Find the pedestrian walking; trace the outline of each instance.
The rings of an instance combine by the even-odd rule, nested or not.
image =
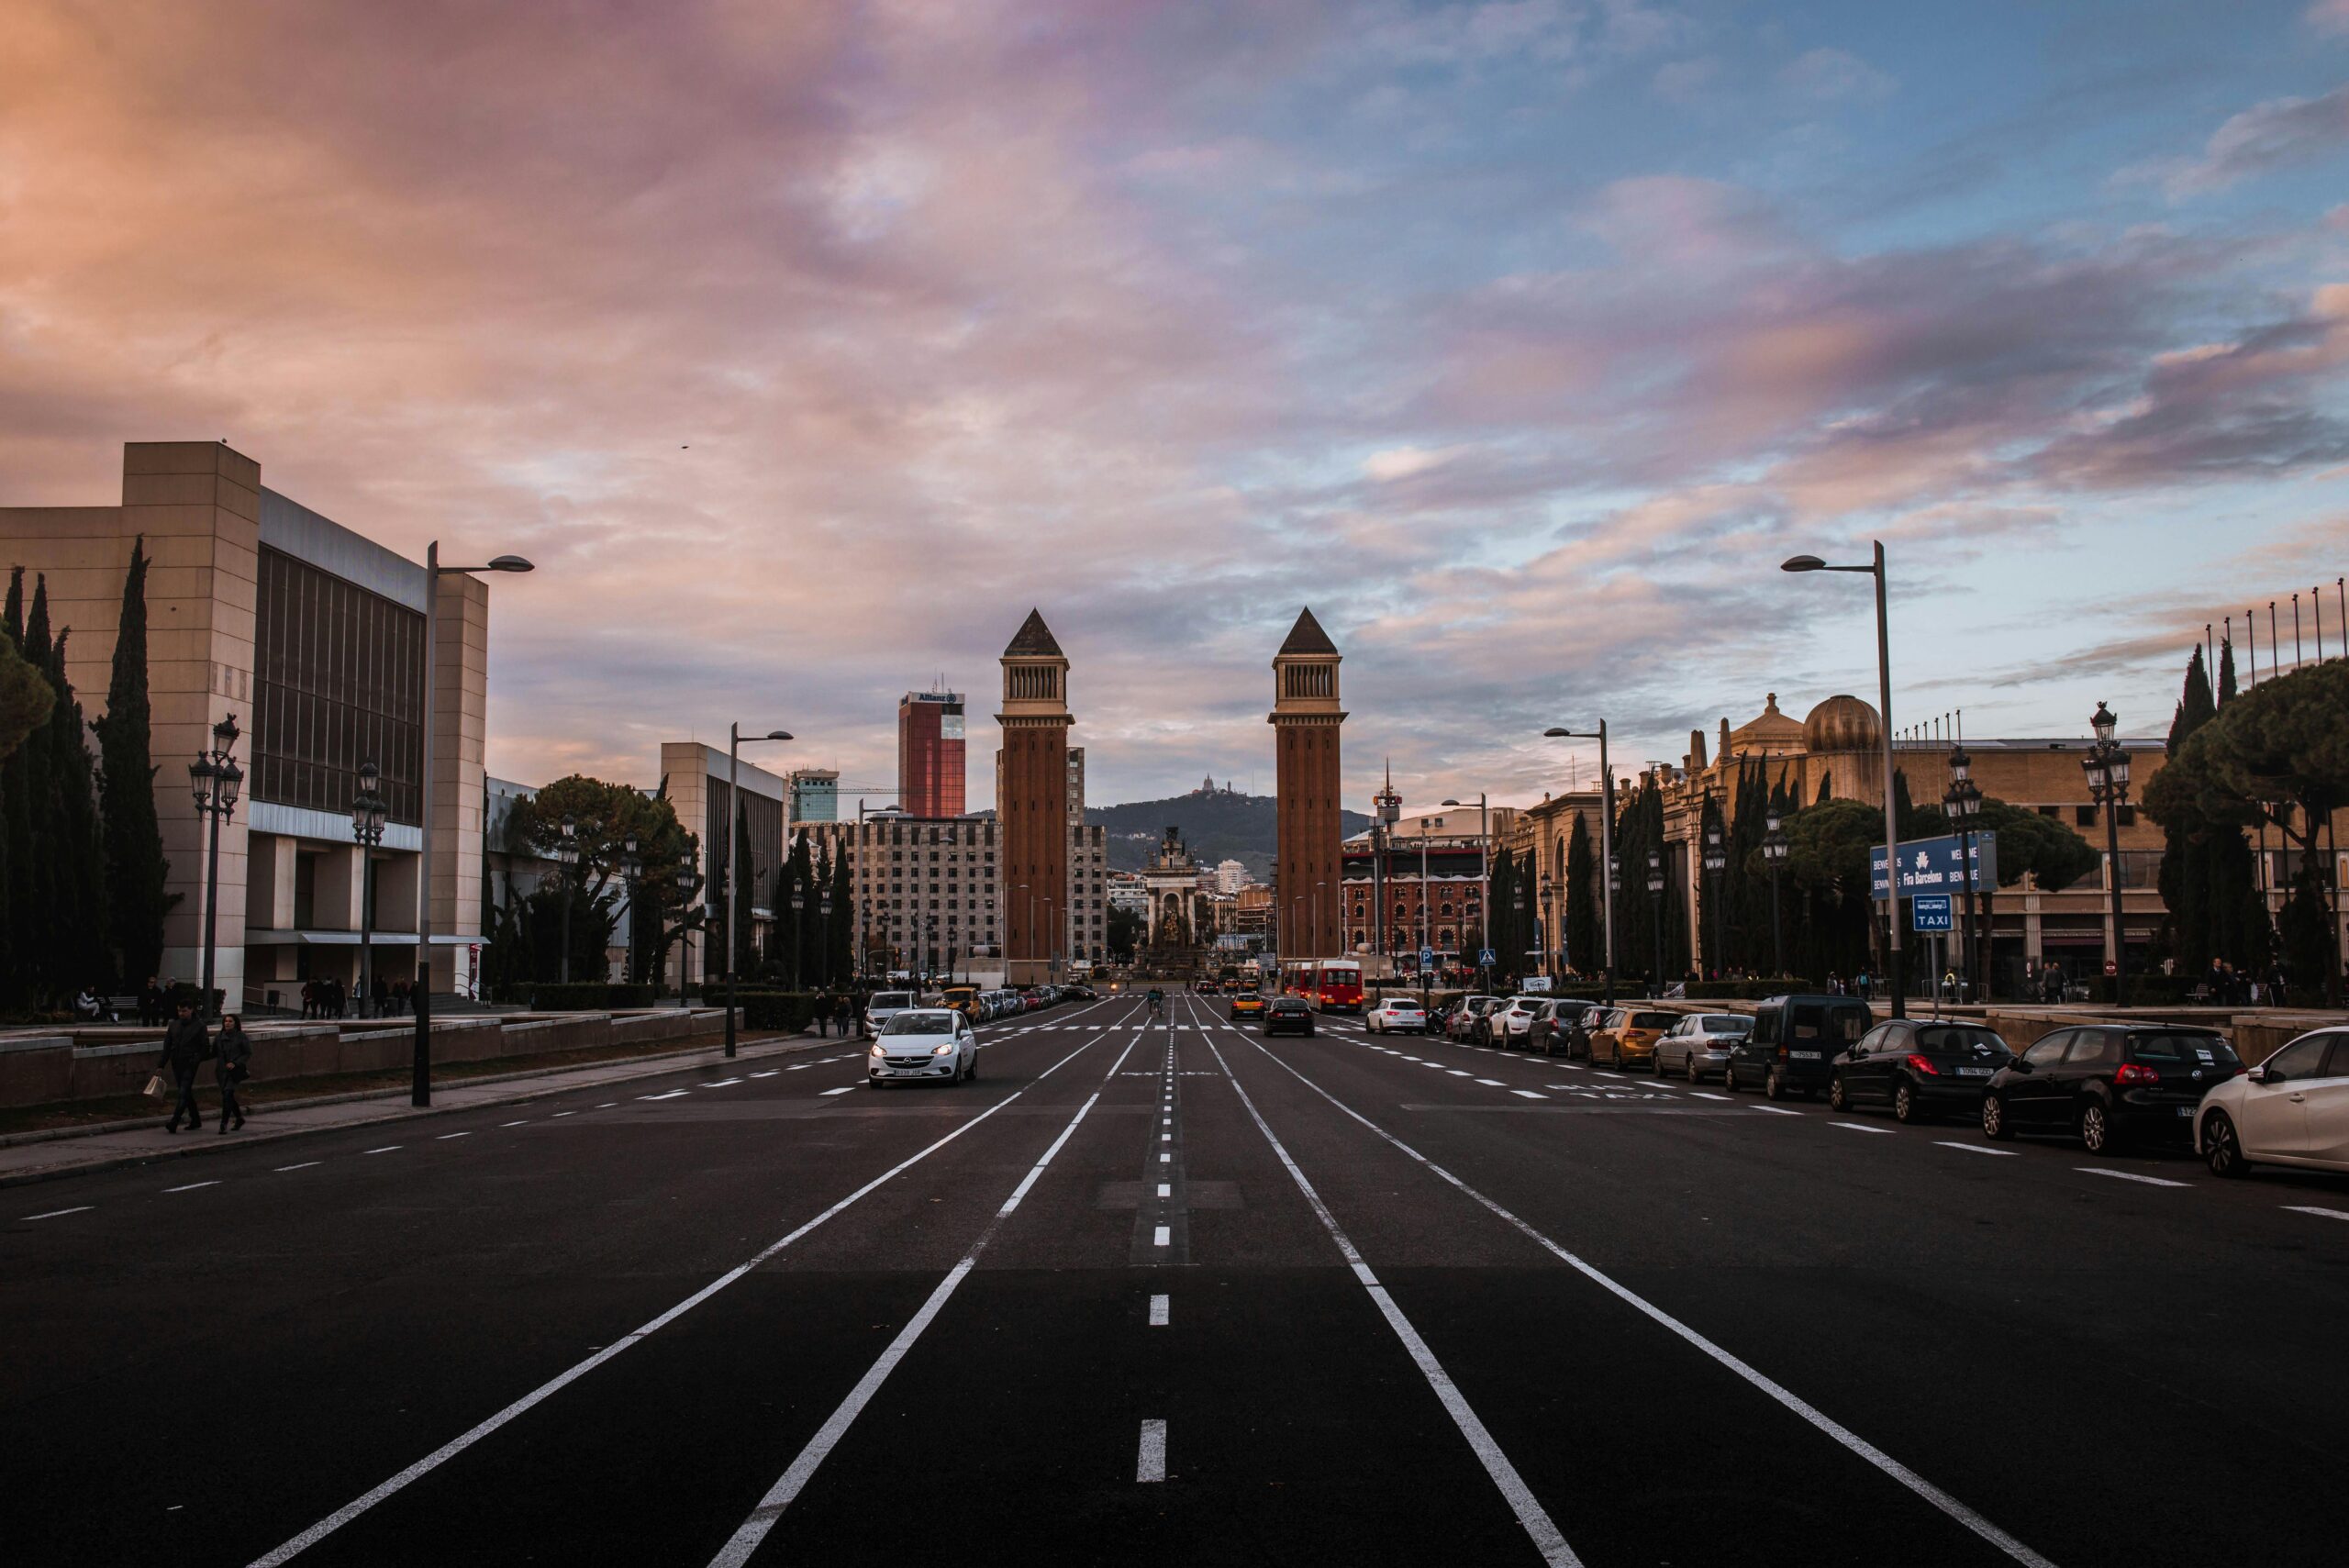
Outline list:
[[[157,1069],[169,1068],[179,1094],[165,1131],[175,1134],[184,1113],[191,1131],[200,1129],[203,1118],[195,1095],[195,1078],[200,1064],[212,1056],[211,1041],[204,1022],[195,1016],[193,1002],[184,1000],[177,1005],[175,1018],[167,1028]]]
[[[842,1039],[848,1039],[853,1020],[853,1009],[851,997],[845,993],[834,999],[832,1006],[833,1015]]]
[[[385,977],[378,972],[372,979],[371,995],[373,1015],[379,1018],[386,1016],[386,1008],[389,996],[389,987]]]
[[[865,993],[860,992],[855,995],[853,1017],[858,1036],[862,1038],[868,1037],[871,1033],[867,1010],[867,996]]]
[[[250,1039],[242,1029],[240,1015],[226,1015],[215,1042],[216,1075],[221,1096],[219,1135],[234,1128],[241,1129],[246,1119],[238,1097],[239,1086],[249,1074],[252,1050]]]
[[[150,975],[139,994],[139,1023],[149,1027],[157,1027],[165,1023],[168,1010],[166,997],[155,976]]]
[[[833,1018],[833,1008],[829,992],[818,994],[813,1009],[820,1038],[829,1038]]]

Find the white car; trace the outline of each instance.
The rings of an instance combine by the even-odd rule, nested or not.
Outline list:
[[[881,1029],[868,1053],[868,1076],[875,1087],[900,1081],[939,1080],[961,1082],[975,1078],[978,1051],[975,1034],[963,1014],[950,1008],[907,1008],[896,1013]]]
[[[2328,1028],[2297,1037],[2259,1065],[2221,1083],[2204,1095],[2197,1109],[2197,1145],[2214,1175],[2241,1176],[2254,1162],[2349,1173],[2349,1028]]]
[[[898,1013],[917,1007],[920,1004],[912,991],[874,991],[868,999],[866,1012],[869,1030],[877,1036]]]
[[[1383,1033],[1399,1031],[1426,1033],[1429,1026],[1427,1014],[1419,1000],[1401,997],[1388,997],[1382,1000],[1365,1015],[1365,1027],[1369,1032]]]
[[[1528,995],[1514,997],[1486,1013],[1485,1023],[1492,1042],[1508,1048],[1516,1048],[1527,1040],[1534,1015],[1548,998]]]

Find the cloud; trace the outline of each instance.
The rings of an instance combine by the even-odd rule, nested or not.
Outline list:
[[[2305,23],[2321,33],[2335,36],[2349,36],[2349,0],[2313,0],[2304,14]]]
[[[1824,105],[1878,103],[1893,95],[1898,84],[1892,76],[1846,50],[1833,48],[1816,48],[1802,53],[1779,70],[1776,79],[1780,89],[1799,98]]]
[[[2314,98],[2284,97],[2265,101],[2230,117],[2212,133],[2199,158],[2140,168],[2132,173],[2158,176],[2171,198],[2180,200],[2221,191],[2238,183],[2324,157],[2349,140],[2349,85]]]

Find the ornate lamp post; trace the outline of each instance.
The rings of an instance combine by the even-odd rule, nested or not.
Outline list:
[[[212,727],[213,748],[197,755],[188,765],[195,805],[207,824],[207,859],[204,899],[204,930],[199,1018],[214,1018],[219,842],[220,825],[233,816],[244,773],[233,757],[233,749],[240,734],[232,713]]]
[[[2081,762],[2092,798],[2102,810],[2107,829],[2109,900],[2111,927],[2110,951],[2115,984],[2115,1006],[2127,1006],[2126,939],[2123,924],[2121,869],[2118,858],[2118,809],[2127,802],[2131,759],[2114,739],[2118,719],[2100,700],[2090,722],[2097,739]]]
[[[1948,760],[1950,781],[1943,797],[1946,815],[1960,831],[1965,904],[1963,934],[1966,955],[1964,974],[1970,994],[1980,995],[1980,952],[1975,927],[1974,834],[1982,801],[1982,791],[1970,780],[1970,757],[1960,745],[1953,750]]]
[[[679,1003],[681,1009],[688,1005],[686,973],[690,937],[685,917],[704,882],[696,868],[696,857],[694,850],[688,849],[680,855],[679,866],[674,881],[679,901],[680,927],[677,936],[680,951],[678,966]]]
[[[793,915],[792,934],[792,990],[799,990],[801,982],[800,958],[801,940],[801,920],[806,907],[806,896],[804,889],[795,886],[789,896],[789,905]]]
[[[819,971],[827,986],[835,980],[829,970],[829,925],[833,907],[831,892],[829,885],[820,891],[818,902],[819,926]]]
[[[1709,876],[1708,896],[1713,931],[1713,955],[1716,974],[1727,972],[1723,923],[1720,904],[1720,874],[1727,862],[1719,819],[1712,817],[1711,804],[1708,799],[1706,813],[1708,818],[1704,830],[1703,865]]]
[[[738,721],[729,724],[728,822],[726,829],[727,857],[724,884],[726,891],[726,1014],[723,1055],[730,1059],[737,1055],[736,983],[740,959],[738,933],[746,922],[738,917],[737,902],[747,895],[748,862],[736,829],[738,825],[747,828],[748,816],[739,793],[739,751],[744,740]],[[753,741],[789,741],[796,738],[788,731],[777,729],[748,738]]]
[[[623,969],[624,977],[632,983],[638,947],[637,934],[639,879],[642,868],[636,838],[631,833],[624,839],[619,866],[627,898],[629,916],[628,961]]]
[[[1661,856],[1659,851],[1650,850],[1647,855],[1648,870],[1647,887],[1651,896],[1653,917],[1653,978],[1650,995],[1660,995],[1663,989],[1663,895],[1664,887]]]
[[[1553,920],[1553,889],[1545,882],[1539,893],[1541,917],[1543,973],[1552,973],[1553,952],[1560,944],[1556,941]]]
[[[370,1016],[372,1002],[372,930],[373,916],[373,881],[374,851],[382,843],[387,814],[386,803],[379,792],[380,770],[373,760],[362,762],[358,772],[358,789],[351,806],[353,838],[361,851],[362,873],[361,901],[362,905],[361,945],[358,986],[361,1017]]]
[[[1778,811],[1772,807],[1765,816],[1765,836],[1762,849],[1770,872],[1774,967],[1776,977],[1786,975],[1780,915],[1780,873],[1790,850]]]
[[[567,985],[571,979],[571,944],[573,877],[570,868],[577,862],[576,817],[566,813],[560,821],[561,841],[557,849],[556,861],[562,869],[559,873],[562,883],[562,918],[559,976],[560,982]]]

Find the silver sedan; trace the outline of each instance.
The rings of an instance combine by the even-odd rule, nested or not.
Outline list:
[[[1672,1029],[1658,1039],[1655,1050],[1655,1070],[1659,1077],[1678,1073],[1694,1084],[1708,1076],[1726,1073],[1731,1047],[1750,1031],[1753,1019],[1740,1015],[1716,1014],[1691,1014],[1683,1016]]]

